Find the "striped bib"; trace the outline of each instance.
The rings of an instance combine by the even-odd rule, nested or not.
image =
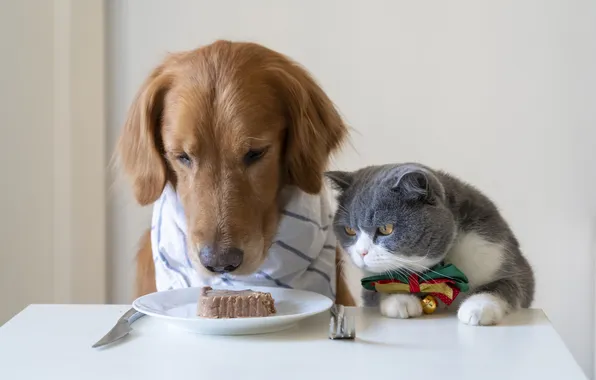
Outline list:
[[[187,228],[184,210],[177,193],[169,183],[153,207],[151,236],[152,250],[155,266],[157,290],[160,291],[186,287],[233,285],[245,287],[256,286],[269,286],[308,290],[322,294],[334,300],[336,291],[336,277],[335,254],[336,239],[331,225],[333,217],[326,189],[317,195],[310,195],[294,187],[285,188],[281,194],[284,201],[278,230],[266,259],[259,269],[251,275],[239,276],[229,273],[218,276],[203,276],[193,268],[190,258],[187,243]]]

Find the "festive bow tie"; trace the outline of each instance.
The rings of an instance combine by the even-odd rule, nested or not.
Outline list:
[[[415,273],[408,275],[395,271],[385,274],[366,277],[361,280],[361,284],[365,289],[382,293],[407,293],[431,295],[439,299],[447,305],[450,305],[460,292],[464,292],[468,290],[468,279],[457,267],[452,264],[445,265],[441,263],[420,274]]]

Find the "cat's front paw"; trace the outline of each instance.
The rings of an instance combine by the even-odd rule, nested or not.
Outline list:
[[[393,318],[400,318],[404,319],[421,316],[423,311],[420,301],[418,298],[412,295],[402,294],[392,294],[388,295],[383,295],[380,301],[380,311],[383,316]]]
[[[458,317],[460,321],[466,324],[475,326],[482,325],[492,325],[500,323],[505,316],[508,310],[507,303],[499,297],[488,293],[480,293],[471,296],[463,302],[458,311]]]

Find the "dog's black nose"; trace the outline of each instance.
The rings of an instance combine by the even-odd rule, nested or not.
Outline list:
[[[199,258],[202,265],[211,272],[220,273],[232,272],[240,266],[243,260],[243,251],[237,248],[228,248],[216,250],[209,246],[201,247],[199,254]]]

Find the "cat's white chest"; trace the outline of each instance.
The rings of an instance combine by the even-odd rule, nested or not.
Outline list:
[[[493,281],[497,272],[501,267],[504,256],[504,247],[486,240],[476,233],[472,232],[459,235],[453,246],[448,253],[445,260],[447,263],[451,263],[458,267],[468,278],[470,285],[472,289],[483,285]]]

